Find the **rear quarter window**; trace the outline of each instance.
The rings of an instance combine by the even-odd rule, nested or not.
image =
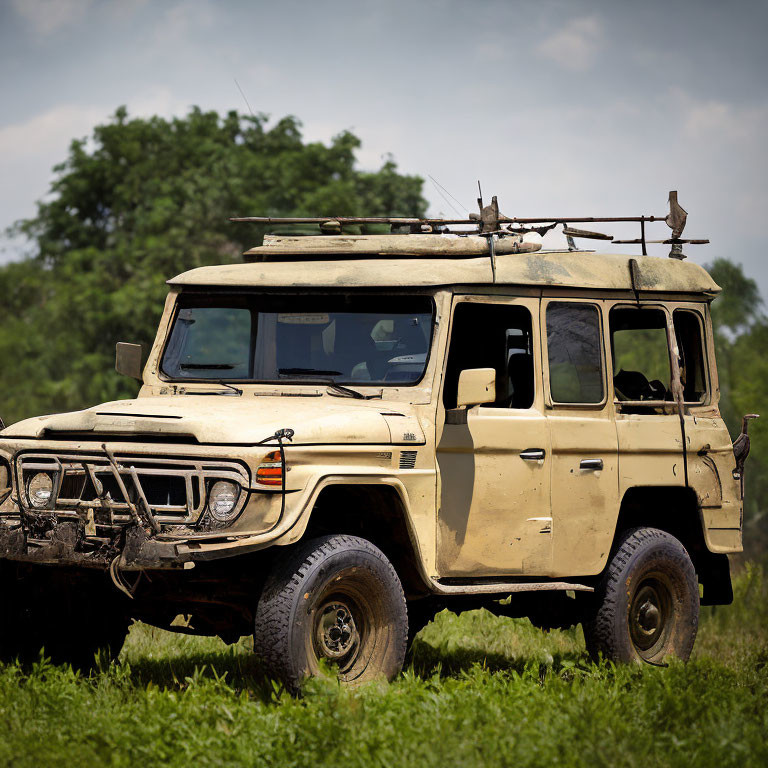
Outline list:
[[[546,322],[550,388],[550,394],[553,402],[567,404],[600,404],[604,398],[604,391],[599,309],[593,305],[571,302],[551,302],[546,308]]]

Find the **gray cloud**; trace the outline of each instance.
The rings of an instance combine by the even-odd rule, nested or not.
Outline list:
[[[603,38],[603,24],[597,16],[583,16],[570,19],[564,26],[547,36],[537,45],[535,50],[540,56],[553,61],[564,68],[577,71],[586,71],[592,68],[599,51]]]
[[[705,262],[724,254],[743,264],[768,293],[768,269],[762,256],[762,213],[768,204],[768,82],[765,77],[768,4],[758,2],[623,3],[581,0],[532,2],[426,0],[420,3],[389,2],[259,3],[192,1],[153,4],[138,0],[117,2],[64,0],[73,13],[46,16],[50,0],[0,5],[0,104],[0,227],[35,212],[34,201],[47,194],[52,165],[64,158],[70,138],[85,135],[123,103],[132,114],[182,114],[193,103],[210,109],[246,111],[235,77],[255,111],[301,117],[307,137],[322,141],[347,128],[362,137],[361,164],[373,168],[391,151],[404,171],[433,176],[467,205],[473,205],[478,177],[488,195],[496,193],[506,213],[521,215],[567,215],[664,213],[668,189],[679,189],[681,202],[690,212],[688,231],[693,236],[710,237],[713,245],[689,249],[694,260]],[[435,212],[454,213],[429,181],[424,188]],[[612,234],[635,235],[621,228]]]

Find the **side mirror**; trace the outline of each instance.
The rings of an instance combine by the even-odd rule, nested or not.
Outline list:
[[[494,402],[496,398],[496,372],[494,368],[476,368],[461,371],[458,384],[457,407],[470,406]]]
[[[143,346],[139,344],[134,344],[122,342],[116,343],[116,357],[115,370],[120,374],[143,382],[142,369]]]

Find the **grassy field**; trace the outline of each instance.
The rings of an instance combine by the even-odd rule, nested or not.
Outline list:
[[[89,677],[42,663],[26,674],[16,666],[0,667],[0,764],[18,766],[234,766],[388,766],[620,766],[768,766],[768,573],[750,566],[737,577],[735,605],[704,610],[693,661],[661,668],[594,665],[586,659],[581,629],[543,634],[524,620],[497,619],[482,611],[456,616],[444,612],[420,634],[409,667],[398,681],[347,692],[328,680],[313,681],[303,699],[295,700],[257,674],[247,641],[230,648],[216,641],[181,636],[135,625],[119,663]]]

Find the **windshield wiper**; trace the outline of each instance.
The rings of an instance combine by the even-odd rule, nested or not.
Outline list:
[[[331,381],[327,383],[328,391],[329,394],[337,396],[351,397],[355,399],[361,399],[366,400],[375,399],[379,399],[383,396],[381,392],[371,395],[366,395],[358,391]],[[334,392],[339,394],[334,395]]]
[[[236,395],[240,396],[243,394],[243,390],[223,380],[213,380],[209,382],[204,382],[218,385],[232,390],[232,392],[226,391],[212,391],[186,390],[183,394],[192,395],[218,395],[227,396]]]
[[[235,364],[223,363],[218,364],[210,363],[203,364],[201,363],[182,363],[179,367],[183,370],[231,370],[235,368]]]
[[[334,382],[328,382],[327,386],[330,395],[335,392],[342,396],[349,397],[356,399],[367,399],[367,397],[362,393]]]
[[[297,368],[282,368],[278,369],[278,373],[282,375],[308,375],[317,374],[322,376],[337,375],[341,375],[342,371],[330,370],[326,370],[295,367]]]
[[[230,389],[239,395],[243,395],[243,390],[225,381],[220,379],[215,381],[215,383],[221,386],[226,387]]]
[[[381,398],[383,393],[379,393],[372,395],[366,395],[358,391],[337,383],[332,379],[324,378],[328,376],[342,375],[342,372],[333,370],[325,370],[306,368],[282,368],[278,369],[278,374],[305,376],[311,377],[316,374],[319,376],[318,380],[326,384],[329,390],[329,394],[337,393],[336,396],[341,396],[367,400],[372,399]]]

